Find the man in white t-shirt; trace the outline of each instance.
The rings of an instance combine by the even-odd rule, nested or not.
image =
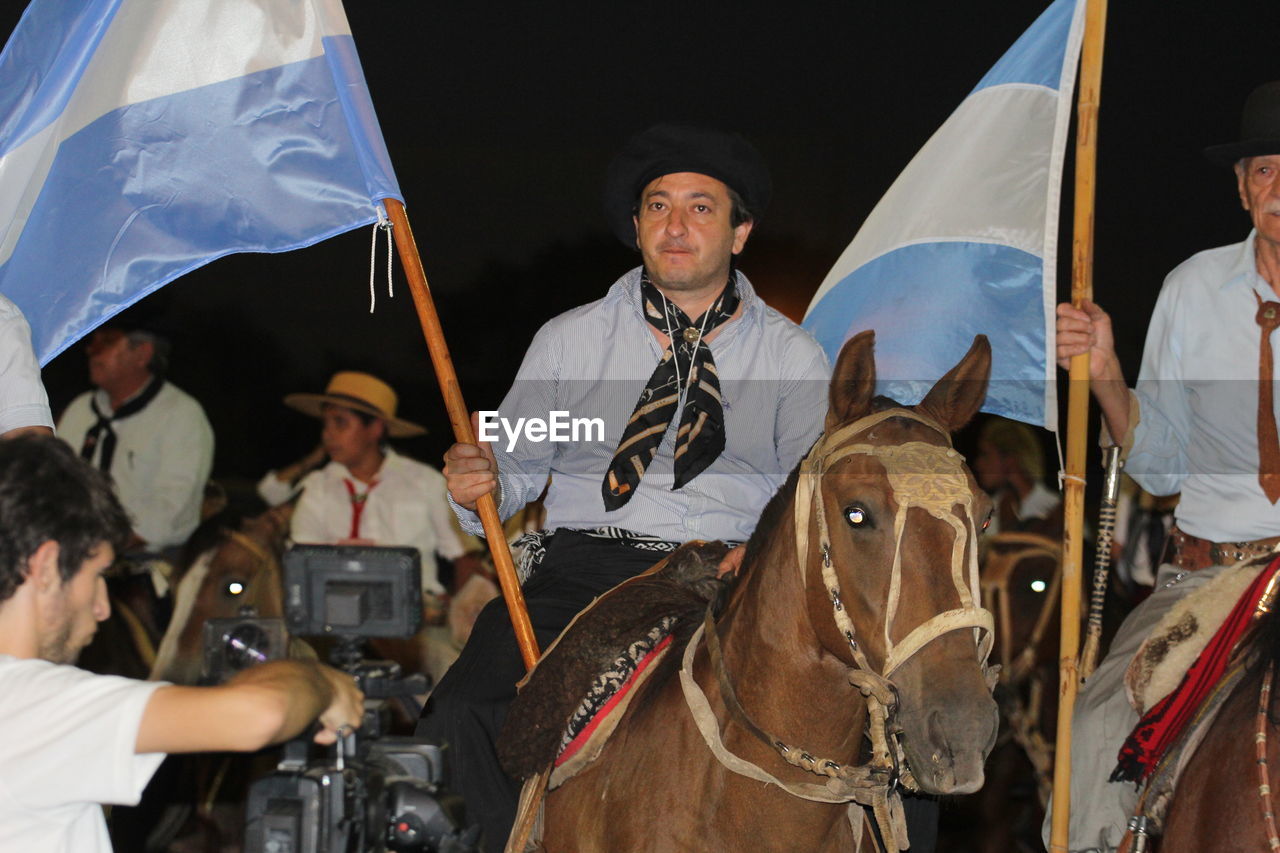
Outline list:
[[[318,717],[322,728],[315,738],[318,743],[333,743],[340,729],[360,725],[363,698],[350,676],[321,665],[294,661],[271,662],[245,671],[221,687],[195,688],[90,674],[71,665],[110,610],[102,574],[130,533],[129,521],[105,476],[79,459],[68,446],[48,436],[24,436],[0,443],[0,731],[0,851],[39,851],[43,853],[109,853],[111,847],[100,803],[134,804],[166,752],[252,751],[296,735]]]

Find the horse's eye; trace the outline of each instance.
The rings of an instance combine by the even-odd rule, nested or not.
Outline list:
[[[869,526],[870,516],[868,512],[862,507],[857,505],[851,505],[845,509],[845,517],[848,524],[852,527],[857,528]]]
[[[992,520],[993,515],[990,511],[986,517],[982,524],[981,530],[985,531],[990,527]]]
[[[242,595],[245,591],[245,585],[243,582],[236,580],[232,580],[227,583],[226,588],[227,595],[234,597]]]

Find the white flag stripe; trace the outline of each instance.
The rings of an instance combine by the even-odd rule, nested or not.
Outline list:
[[[324,55],[322,37],[351,34],[339,0],[300,3],[293,0],[221,0],[216,4],[180,2],[125,2],[117,13],[84,72],[76,91],[57,120],[0,158],[0,222],[6,226],[0,237],[0,265],[9,259],[46,178],[59,143],[113,110]]]
[[[31,326],[34,348],[43,364],[92,328],[178,276],[229,252],[286,252],[379,219],[379,199],[401,197],[340,1],[330,0],[33,0],[0,57],[0,290],[23,310]]]
[[[1058,94],[1042,87],[1003,86],[983,89],[967,99],[933,135],[882,198],[830,272],[815,295],[814,302],[860,266],[899,247],[924,241],[967,240],[1002,243],[1037,255],[1043,251],[1049,174],[1047,166],[1057,118]],[[1022,116],[1019,133],[1011,133],[1004,116]],[[885,215],[889,211],[900,211],[909,206],[911,217]]]
[[[992,377],[984,410],[1054,429],[1057,421],[1054,358],[1054,314],[1060,193],[1074,81],[1083,31],[1085,0],[1055,0],[985,76],[908,165],[868,217],[814,295],[803,323],[833,358],[847,338],[864,329],[876,330],[878,391],[910,404],[964,352],[975,333],[987,335],[993,350]],[[918,322],[923,305],[936,320],[931,325]]]

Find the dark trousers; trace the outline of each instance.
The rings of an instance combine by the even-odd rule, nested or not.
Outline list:
[[[450,786],[465,802],[468,822],[481,824],[485,852],[502,853],[514,819],[521,784],[503,773],[496,756],[495,743],[525,669],[503,598],[490,602],[479,615],[466,646],[430,696],[417,727],[417,736],[447,747]],[[540,649],[545,649],[583,608],[599,595],[648,568],[667,555],[660,552],[644,551],[611,540],[560,530],[550,539],[544,561],[523,588],[525,603]]]

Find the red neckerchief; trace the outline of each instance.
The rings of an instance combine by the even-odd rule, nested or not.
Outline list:
[[[352,509],[351,530],[349,539],[360,539],[360,524],[370,491],[381,481],[375,480],[370,482],[366,491],[359,493],[351,479],[344,478]]]

